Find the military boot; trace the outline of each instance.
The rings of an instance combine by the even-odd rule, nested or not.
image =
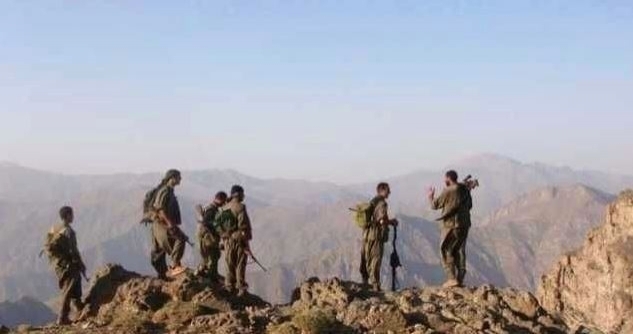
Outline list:
[[[451,288],[460,286],[460,283],[455,279],[448,279],[442,286],[442,288]]]

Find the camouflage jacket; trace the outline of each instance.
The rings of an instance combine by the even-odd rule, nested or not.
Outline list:
[[[153,207],[156,212],[163,211],[170,220],[176,225],[181,225],[181,216],[179,203],[177,198],[174,193],[174,188],[166,185],[159,189],[156,195],[154,200]]]
[[[236,219],[237,231],[233,233],[232,238],[247,242],[252,239],[252,229],[250,219],[247,212],[246,206],[241,202],[237,199],[234,198],[225,205],[224,210],[231,210]]]
[[[364,229],[363,238],[366,241],[382,240],[384,242],[388,242],[388,237],[389,229],[387,223],[389,221],[388,212],[388,205],[386,201],[383,197],[377,196],[371,201],[373,208],[373,212],[371,222],[368,227]]]
[[[56,269],[68,269],[73,268],[81,271],[85,270],[85,266],[81,257],[77,244],[76,234],[70,225],[62,222],[53,226],[49,232],[51,234],[60,236],[59,243],[60,241],[60,247],[63,251],[57,256],[51,258],[52,264]]]
[[[472,200],[469,189],[464,185],[460,183],[446,187],[440,195],[439,197],[435,198],[431,204],[434,210],[442,209],[442,216],[438,219],[443,222],[443,227],[448,228],[467,228],[471,226],[470,211],[472,207]]]

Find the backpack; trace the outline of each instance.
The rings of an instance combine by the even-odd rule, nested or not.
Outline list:
[[[67,246],[65,234],[61,233],[65,230],[62,228],[57,230],[55,227],[47,233],[44,245],[42,252],[46,253],[50,263],[54,261],[52,260],[63,258],[67,255]]]
[[[375,205],[372,200],[372,202],[365,202],[357,204],[354,208],[350,208],[350,211],[354,212],[354,220],[356,224],[359,228],[364,229],[368,228],[372,222],[372,218]]]
[[[237,219],[233,213],[230,209],[223,209],[216,215],[214,223],[214,228],[221,236],[225,237],[229,237],[232,233],[236,231],[238,227],[237,224]]]
[[[145,224],[152,223],[156,217],[156,212],[153,206],[155,199],[155,197],[161,187],[159,186],[152,189],[146,193],[143,202],[143,214],[142,218],[140,222]]]

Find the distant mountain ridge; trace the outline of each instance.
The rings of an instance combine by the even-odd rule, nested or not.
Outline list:
[[[546,187],[528,193],[505,205],[487,218],[473,230],[471,237],[478,241],[496,260],[499,271],[505,273],[506,284],[515,287],[534,291],[538,285],[540,278],[559,256],[571,250],[582,242],[589,231],[598,224],[608,204],[614,200],[615,196],[603,192],[586,186],[577,184],[569,186]]]
[[[56,315],[44,304],[32,298],[26,297],[14,302],[0,302],[0,324],[9,327],[14,327],[19,325],[26,324],[37,326],[48,324],[56,319]]]
[[[475,220],[468,243],[469,274],[466,283],[476,285],[489,283],[501,286],[509,286],[534,291],[542,274],[550,267],[559,256],[581,243],[587,232],[596,226],[606,207],[616,197],[583,185],[546,187],[521,196],[484,219],[488,224],[480,224]],[[312,276],[329,277],[348,277],[359,280],[358,267],[360,243],[360,231],[356,229],[349,236],[349,241],[338,248],[319,253],[307,259],[274,267],[271,274],[273,285],[266,281],[266,274],[256,273],[256,289],[274,301],[283,301],[289,297],[290,287]],[[401,286],[424,286],[441,284],[444,278],[437,245],[440,237],[437,222],[399,214],[400,222],[398,248],[403,265],[397,276]],[[391,282],[388,258],[392,246],[387,243],[382,275],[385,286]]]
[[[56,220],[57,209],[64,204],[72,204],[77,212],[76,229],[89,269],[108,262],[119,262],[127,268],[143,273],[153,273],[148,261],[149,241],[147,229],[137,224],[140,217],[140,206],[144,193],[159,182],[162,173],[70,176],[27,169],[13,165],[7,167],[0,165],[0,262],[0,300],[31,296],[45,301],[57,295],[56,283],[45,260],[37,258],[45,232]],[[360,233],[351,221],[347,208],[373,196],[375,184],[339,185],[330,183],[280,179],[266,180],[243,175],[233,170],[184,171],[183,185],[176,190],[182,207],[185,230],[192,238],[195,234],[193,205],[207,202],[216,191],[240,182],[246,188],[247,202],[254,228],[253,248],[260,260],[274,269],[269,277],[254,269],[249,274],[254,291],[273,302],[287,297],[289,290],[308,275],[321,273],[353,278],[357,275],[358,242]],[[534,166],[499,157],[485,155],[450,165],[463,175],[470,174],[480,179],[482,186],[473,193],[475,202],[474,225],[490,225],[488,216],[508,205],[520,195],[549,186],[566,186],[582,183],[606,193],[613,193],[633,184],[633,177],[577,171],[556,167]],[[424,196],[428,185],[441,186],[443,171],[415,173],[387,179],[392,185],[391,212],[406,222],[402,228],[401,255],[409,265],[403,270],[401,279],[404,284],[436,284],[443,278],[438,270],[436,213],[429,210]],[[498,259],[501,248],[487,246],[500,242],[496,234],[509,233],[497,227],[489,231],[491,239],[485,244],[476,241],[477,235],[474,231],[469,249],[473,254],[472,283],[488,281],[503,285],[515,281],[528,288],[532,287],[533,280],[516,281],[502,268],[509,268]],[[192,266],[197,264],[197,251],[188,248],[185,262]],[[590,205],[591,211],[600,211],[601,195]],[[566,228],[575,228],[576,221],[564,219]],[[553,216],[547,222],[556,226],[558,217]],[[523,235],[511,233],[512,238]]]

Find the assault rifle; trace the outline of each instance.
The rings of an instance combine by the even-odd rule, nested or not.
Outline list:
[[[469,190],[472,190],[478,187],[479,187],[479,183],[478,179],[474,179],[473,180],[472,175],[468,175],[462,182]]]
[[[201,227],[208,232],[212,232],[206,224],[205,226],[205,210],[202,205],[198,204],[195,208],[196,214],[196,220]]]
[[[86,274],[86,273],[84,269],[81,273],[82,273],[82,275],[86,282],[89,282],[89,279]]]
[[[397,268],[402,266],[399,256],[397,252],[396,244],[397,236],[397,226],[393,225],[394,233],[392,243],[392,252],[390,256],[390,264],[392,271],[392,281],[391,290],[395,292],[398,288],[397,273]]]
[[[202,205],[199,204],[195,206],[196,215],[196,219],[198,223],[203,223],[204,219],[204,209]]]
[[[174,225],[170,230],[170,234],[171,233],[173,237],[180,239],[184,241],[189,245],[194,248],[194,244],[191,242],[189,237],[184,233],[180,227]]]
[[[258,260],[255,256],[250,249],[251,248],[246,248],[245,252],[253,261],[255,263],[265,272],[269,271],[258,261]]]

